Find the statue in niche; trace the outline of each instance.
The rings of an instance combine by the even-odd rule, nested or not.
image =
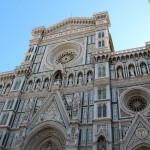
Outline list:
[[[92,76],[90,71],[88,74],[88,83],[91,83],[92,79]]]
[[[141,66],[142,75],[143,74],[147,74],[146,64],[145,66],[144,62]]]
[[[44,115],[45,114],[41,114],[39,117],[37,124],[38,123],[39,123],[45,120]]]
[[[122,68],[119,67],[118,70],[118,78],[123,78],[123,72]]]
[[[26,128],[24,128],[22,132],[22,138],[25,138],[26,134]]]
[[[59,73],[55,76],[54,85],[55,86],[61,86],[61,74]]]
[[[68,85],[73,85],[73,77],[72,76],[73,75],[69,76]]]
[[[46,150],[51,150],[52,146],[52,143],[48,143],[48,146]]]
[[[28,91],[31,91],[32,89],[32,82],[29,82],[28,85]]]
[[[10,86],[9,84],[6,88],[5,93],[6,94],[8,94],[10,90]]]
[[[82,84],[82,75],[81,73],[78,77],[78,84]]]
[[[36,85],[36,89],[40,90],[38,89],[40,89],[40,84],[41,86],[40,81],[37,81]]]
[[[134,66],[131,66],[129,70],[129,75],[131,76],[135,76],[134,70]]]
[[[48,89],[49,80],[48,82],[47,78],[44,83],[44,88],[47,89]]]

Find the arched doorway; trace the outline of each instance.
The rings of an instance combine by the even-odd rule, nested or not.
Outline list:
[[[59,142],[59,139],[53,136],[51,137],[50,137],[46,139],[42,140],[44,141],[42,142],[37,146],[37,150],[63,150],[63,146],[61,142],[60,140]]]
[[[131,149],[133,150],[150,150],[150,144],[148,143],[142,143],[141,141],[141,144],[137,144],[134,148]]]
[[[104,136],[100,136],[98,139],[97,144],[97,150],[106,150],[106,140]]]
[[[28,139],[28,141],[26,145],[25,150],[65,150],[66,140],[64,136],[61,132],[61,131],[53,127],[48,127],[50,128],[46,128],[41,130],[37,132]]]
[[[143,146],[136,149],[137,150],[150,150],[150,147]]]

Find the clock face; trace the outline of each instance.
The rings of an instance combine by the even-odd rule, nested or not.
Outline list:
[[[47,52],[46,59],[46,65],[49,66],[53,66],[59,64],[65,64],[66,66],[70,66],[75,64],[76,63],[82,58],[83,52],[82,48],[81,48],[80,44],[76,43],[66,43],[64,44],[63,44],[55,48],[48,53]]]

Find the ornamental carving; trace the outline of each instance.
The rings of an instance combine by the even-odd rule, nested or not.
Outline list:
[[[142,127],[141,127],[137,129],[135,133],[136,137],[140,138],[138,139],[143,139],[147,137],[148,135],[148,130]]]
[[[141,111],[145,109],[147,105],[147,102],[143,97],[139,96],[135,96],[131,98],[130,98],[127,103],[129,109],[133,111],[137,112]]]
[[[46,69],[48,69],[52,70],[59,64],[65,65],[67,67],[73,66],[79,63],[79,61],[82,65],[83,59],[82,60],[83,54],[83,48],[81,44],[80,42],[80,44],[76,42],[67,42],[55,47],[56,48],[51,48],[49,49],[48,47],[47,51],[44,56],[44,60],[43,64],[44,64]]]

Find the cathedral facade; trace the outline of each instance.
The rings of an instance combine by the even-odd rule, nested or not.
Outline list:
[[[37,27],[32,30],[32,38],[29,43],[29,47],[21,64],[12,71],[0,73],[0,149],[3,150],[142,150],[146,150],[150,149],[150,42],[146,42],[144,46],[136,48],[120,51],[115,51],[113,45],[111,35],[109,31],[110,23],[109,16],[107,12],[94,13],[92,17],[72,17],[65,20],[48,28],[42,27]]]

